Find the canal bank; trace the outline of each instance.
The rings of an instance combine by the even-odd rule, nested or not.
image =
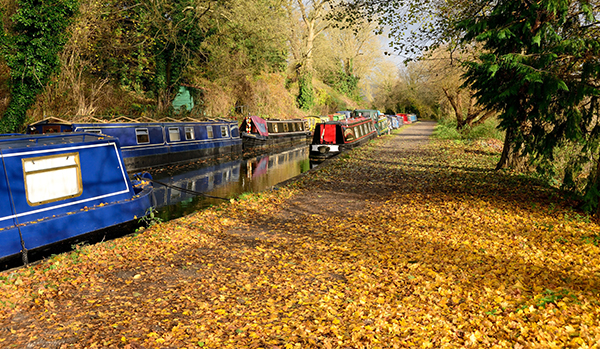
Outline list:
[[[598,225],[573,218],[575,214],[554,197],[551,190],[521,176],[492,171],[498,153],[484,144],[428,143],[433,123],[419,122],[343,155],[287,184],[262,193],[242,195],[239,199],[165,223],[155,225],[138,235],[84,247],[28,268],[1,274],[0,347],[96,348],[342,348],[445,347],[552,347],[583,346],[600,340],[600,312],[597,279],[584,276],[598,271],[600,248],[581,242],[584,235],[600,234]]]

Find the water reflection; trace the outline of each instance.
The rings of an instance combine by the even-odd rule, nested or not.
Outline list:
[[[173,219],[222,202],[222,200],[195,195],[197,192],[220,198],[230,198],[246,192],[259,192],[309,170],[311,166],[308,157],[308,147],[300,147],[273,154],[264,155],[247,159],[243,158],[235,159],[218,164],[200,166],[194,168],[178,169],[176,173],[153,173],[154,178],[167,186],[155,182],[155,190],[156,206],[159,210],[159,217],[165,220]]]

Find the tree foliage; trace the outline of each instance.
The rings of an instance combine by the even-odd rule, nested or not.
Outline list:
[[[481,42],[485,51],[477,61],[467,62],[467,83],[475,89],[479,103],[490,109],[498,110],[502,128],[508,129],[509,141],[525,154],[530,154],[542,168],[551,169],[556,149],[567,142],[580,142],[584,144],[580,154],[593,155],[594,164],[598,163],[600,132],[597,101],[600,94],[600,43],[597,38],[600,31],[599,5],[585,0],[545,0],[537,2],[517,1],[504,1],[490,2],[489,9],[461,22],[458,27],[465,30],[464,42],[476,41]],[[592,170],[586,189],[589,205],[596,207],[600,196],[598,174]],[[573,170],[582,169],[580,161],[575,161]]]
[[[53,0],[49,1],[29,0],[17,0],[15,13],[10,15],[8,22],[8,29],[0,25],[0,54],[10,70],[11,80],[10,87],[11,99],[4,116],[0,122],[0,132],[15,132],[19,130],[24,122],[27,111],[40,91],[59,67],[58,54],[68,39],[66,28],[70,25],[73,15],[78,11],[78,0]]]
[[[171,103],[182,84],[195,87],[197,105],[204,108],[203,100],[221,94],[228,97],[210,105],[219,105],[219,114],[224,115],[235,105],[250,105],[258,103],[255,89],[258,76],[284,72],[288,55],[285,31],[286,14],[281,0],[255,0],[250,2],[239,0],[216,1],[212,0],[132,1],[111,0],[100,2],[93,0],[81,0],[80,11],[67,26],[57,27],[60,21],[52,18],[52,11],[43,12],[49,16],[36,22],[53,21],[52,33],[65,39],[60,44],[51,44],[57,55],[55,60],[61,62],[65,69],[54,69],[46,81],[36,72],[40,80],[32,78],[39,89],[28,97],[29,104],[18,103],[20,98],[15,87],[11,100],[22,107],[23,112],[29,109],[32,117],[41,118],[41,114],[62,115],[169,115],[173,112]],[[16,47],[18,29],[14,17],[21,5],[15,0],[2,0],[4,16],[3,56],[13,60],[13,52],[27,52]],[[21,71],[7,64],[12,75],[22,77]],[[20,126],[25,119],[21,118],[15,123]],[[5,114],[4,122],[12,118]],[[288,103],[293,106],[293,98]]]

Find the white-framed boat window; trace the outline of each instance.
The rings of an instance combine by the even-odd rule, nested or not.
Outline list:
[[[97,134],[101,134],[101,130],[99,129],[84,129],[83,132]]]
[[[282,132],[289,132],[289,130],[288,123],[284,123],[283,125],[283,129],[284,131]]]
[[[23,171],[27,201],[29,205],[34,206],[67,199],[82,195],[82,187],[81,170],[79,158],[79,153],[64,154],[22,159]]]
[[[273,131],[274,133],[278,133],[278,126],[277,124],[273,124]]]
[[[228,130],[227,126],[222,126],[220,127],[221,131],[221,137],[224,138],[228,137]]]
[[[213,129],[213,127],[211,126],[207,126],[207,138],[211,139],[214,138]]]
[[[169,136],[169,140],[172,142],[181,140],[180,135],[179,128],[177,127],[170,127],[168,128]]]
[[[141,128],[135,130],[136,134],[136,139],[138,144],[145,144],[150,143],[149,138],[149,133],[147,128]]]
[[[186,140],[194,140],[195,138],[194,132],[194,128],[192,127],[185,127],[185,134]]]

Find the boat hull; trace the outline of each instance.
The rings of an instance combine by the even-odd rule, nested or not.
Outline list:
[[[215,158],[226,155],[238,153],[242,153],[242,146],[241,141],[229,141],[225,142],[220,142],[209,147],[195,147],[191,150],[172,149],[161,147],[154,149],[147,149],[143,151],[135,150],[123,150],[125,166],[129,172],[142,170],[166,165],[170,165],[197,160]]]
[[[13,259],[19,258],[22,249],[21,238],[27,250],[35,253],[42,249],[48,249],[54,244],[67,242],[76,244],[78,239],[83,240],[89,235],[101,231],[105,233],[125,227],[139,225],[139,219],[145,215],[148,208],[152,206],[151,197],[152,189],[148,188],[139,194],[135,198],[101,206],[93,207],[46,218],[40,221],[28,222],[0,230],[0,244],[2,248],[0,252],[0,263]]]
[[[306,145],[310,143],[310,133],[284,135],[280,136],[272,136],[272,135],[265,137],[242,133],[243,149],[245,151],[261,150],[281,148],[292,148],[301,145]]]
[[[0,136],[0,203],[0,256],[0,260],[18,255],[22,251],[36,250],[60,242],[140,219],[152,205],[152,186],[147,180],[132,182],[127,174],[117,139],[102,135],[83,133],[67,133],[69,134]]]
[[[376,133],[372,133],[354,142],[336,145],[316,144],[311,144],[311,149],[309,154],[309,158],[311,162],[319,163],[336,156],[344,152],[349,150],[363,145],[373,138],[376,138]]]

